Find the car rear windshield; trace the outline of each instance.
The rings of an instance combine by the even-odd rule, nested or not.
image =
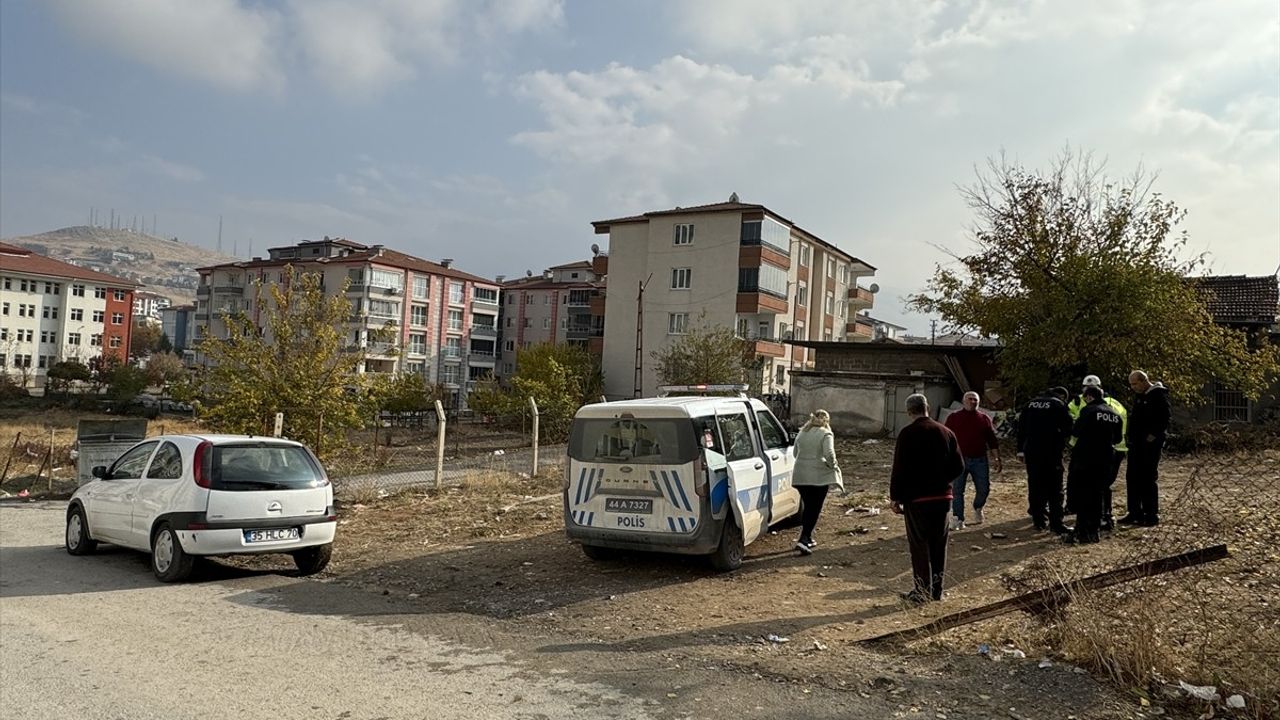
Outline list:
[[[570,458],[586,462],[621,462],[637,464],[684,464],[692,461],[698,456],[693,423],[687,418],[581,418],[574,421],[568,448]]]
[[[210,470],[212,480],[211,489],[245,491],[307,488],[323,486],[326,481],[322,472],[308,451],[300,446],[264,443],[214,445],[212,449]]]

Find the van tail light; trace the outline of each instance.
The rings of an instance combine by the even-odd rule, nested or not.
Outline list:
[[[706,498],[709,493],[709,483],[707,475],[707,466],[703,455],[700,452],[694,463],[694,471],[695,483],[694,490],[697,496]]]
[[[211,487],[211,457],[212,443],[206,440],[201,442],[197,447],[194,453],[193,462],[193,474],[195,482],[198,486],[206,489]]]
[[[571,476],[572,462],[566,458],[562,482],[562,491],[567,492],[571,484]]]

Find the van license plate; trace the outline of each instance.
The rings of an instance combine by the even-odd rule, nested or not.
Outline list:
[[[295,527],[287,528],[248,530],[244,530],[244,538],[246,543],[254,543],[280,541],[295,540],[300,539],[300,533],[299,528]]]
[[[653,501],[649,498],[642,499],[620,498],[607,498],[605,505],[606,512],[640,514],[652,514],[653,510]]]

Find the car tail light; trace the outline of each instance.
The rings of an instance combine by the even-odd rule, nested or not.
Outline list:
[[[571,476],[572,462],[570,459],[566,458],[564,469],[562,484],[562,491],[567,492],[571,484]]]
[[[695,492],[698,497],[707,497],[709,493],[708,471],[703,454],[700,452],[694,463]]]
[[[211,471],[210,467],[212,460],[211,455],[212,443],[206,440],[201,442],[197,447],[194,453],[193,462],[193,474],[195,482],[199,487],[206,488],[211,488]]]

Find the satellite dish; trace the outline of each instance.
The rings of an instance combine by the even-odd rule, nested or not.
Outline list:
[[[729,202],[734,203],[739,202],[739,197],[736,192],[732,192],[729,198]]]
[[[594,242],[591,246],[591,250],[594,256],[599,255],[600,251],[599,245]]]
[[[526,277],[532,277],[533,274],[531,270],[526,270]]]
[[[879,285],[876,283],[872,283],[867,290],[873,294],[878,293],[880,289]]]

